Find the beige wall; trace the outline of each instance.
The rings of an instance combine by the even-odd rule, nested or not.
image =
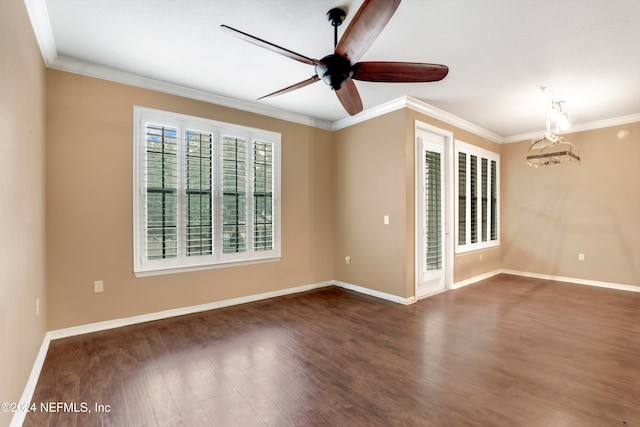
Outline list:
[[[46,167],[47,191],[47,253],[49,304],[48,328],[55,329],[279,290],[333,279],[332,169],[331,132],[205,103],[106,81],[53,70],[47,70],[47,139],[48,151]],[[140,278],[134,277],[132,264],[132,142],[134,105],[160,109],[280,132],[282,137],[282,259],[278,262]],[[93,280],[104,280],[104,294],[93,293]]]
[[[335,132],[335,146],[334,150],[336,229],[335,240],[336,280],[407,298],[406,231],[407,227],[406,208],[407,203],[406,188],[406,137],[404,132],[405,110],[399,110]],[[390,215],[390,225],[383,225],[383,215]],[[345,256],[351,256],[350,264],[345,263]]]
[[[45,71],[22,0],[6,0],[0,5],[0,125],[3,130],[0,148],[0,242],[5,243],[0,250],[0,401],[18,401],[46,330],[50,330],[216,301],[335,279],[403,297],[414,296],[414,121],[418,120],[453,132],[455,138],[501,153],[501,247],[457,256],[454,260],[454,282],[459,282],[500,268],[640,286],[640,123],[567,135],[582,151],[583,165],[535,170],[524,165],[529,141],[500,145],[409,109],[393,112],[335,133],[193,100],[53,70]],[[135,279],[132,268],[132,109],[135,104],[282,132],[282,260],[278,262]],[[93,294],[93,280],[104,280],[105,293]],[[631,130],[630,138],[620,141],[614,136],[622,127]],[[35,316],[35,298],[41,299],[41,315]],[[0,425],[8,424],[11,415],[0,413]],[[577,262],[577,252],[585,253],[586,261]],[[390,215],[390,225],[383,225],[383,215]],[[343,262],[348,254],[352,264]]]
[[[414,124],[416,120],[451,132],[455,140],[459,140],[499,154],[503,146],[465,130],[413,110],[407,110],[406,125],[406,132],[409,137],[408,143],[408,156],[410,156],[410,173],[407,177],[410,183],[410,195],[414,194],[413,178],[414,174],[413,165],[415,165],[414,154]],[[501,269],[501,247],[497,247],[460,254],[454,254],[453,271],[453,282],[455,283],[474,278]],[[408,240],[410,244],[408,251],[411,267],[413,273],[414,245],[413,229],[408,229]],[[413,196],[410,196],[408,207],[408,223],[413,225],[415,209],[413,203]],[[415,280],[412,275],[411,284]]]
[[[336,182],[336,234],[335,238],[336,280],[407,298],[415,296],[415,209],[414,205],[415,143],[414,129],[416,120],[453,132],[455,138],[500,153],[500,145],[410,109],[405,108],[335,132],[335,144],[334,159]],[[454,283],[500,269],[500,248],[495,248],[454,257]],[[390,225],[383,225],[383,215],[390,215]],[[345,264],[345,256],[350,256],[351,264]]]
[[[580,148],[582,160],[580,165],[565,165],[535,169],[526,165],[525,161],[530,141],[503,145],[501,187],[503,226],[502,265],[504,269],[631,285],[640,286],[640,123],[569,134],[565,137]],[[615,136],[620,128],[632,131],[627,139],[621,140]],[[578,253],[585,253],[585,262],[578,261]]]
[[[18,402],[20,398],[46,330],[46,310],[44,239],[44,65],[23,2],[19,0],[3,0],[0,4],[0,128],[2,132],[0,139],[0,402]],[[0,412],[0,425],[8,425],[12,414]],[[41,306],[40,316],[36,317],[36,298],[40,298]]]

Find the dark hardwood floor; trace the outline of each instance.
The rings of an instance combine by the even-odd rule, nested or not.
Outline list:
[[[53,341],[50,346],[32,402],[47,402],[60,412],[29,412],[24,426],[417,426],[640,426],[640,294],[502,275],[480,283],[404,306],[332,287],[269,300]]]

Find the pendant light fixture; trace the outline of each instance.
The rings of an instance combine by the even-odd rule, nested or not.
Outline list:
[[[564,108],[564,101],[557,101],[546,87],[541,87],[540,90],[547,98],[547,107],[546,130],[542,139],[533,139],[527,157],[527,163],[531,166],[537,167],[567,163],[580,163],[580,158],[577,147],[568,141],[560,135],[560,131],[566,131],[570,125],[567,112]]]

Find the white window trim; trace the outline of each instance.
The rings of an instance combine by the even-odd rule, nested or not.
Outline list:
[[[496,153],[456,139],[455,144],[455,185],[455,243],[456,253],[463,253],[500,246],[500,155]],[[475,156],[479,159],[478,166],[478,173],[480,173],[480,159],[485,158],[489,161],[496,161],[496,196],[497,200],[496,213],[496,230],[497,240],[490,240],[491,226],[490,228],[491,212],[491,203],[488,204],[487,220],[489,223],[487,226],[487,241],[482,241],[480,237],[480,230],[478,233],[478,242],[459,245],[459,170],[458,157],[461,152],[467,155],[467,164],[469,164],[471,155]],[[471,213],[470,204],[467,202],[466,217],[466,235],[468,240],[470,236],[471,220]],[[469,172],[471,168],[467,167],[466,181],[467,195],[470,191],[471,176]],[[477,208],[477,224],[480,229],[482,220],[481,215],[481,208]],[[481,206],[481,191],[478,191],[478,206]],[[468,194],[467,199],[469,201],[470,197]]]
[[[260,263],[278,261],[281,256],[281,133],[268,131],[144,107],[134,106],[133,152],[133,240],[134,274],[138,277]],[[222,177],[221,168],[214,168],[213,185],[213,205],[214,255],[190,257],[180,255],[176,259],[147,260],[145,254],[145,197],[144,169],[146,147],[140,141],[145,139],[146,124],[151,122],[175,127],[209,132],[213,134],[214,142],[214,156],[220,159],[223,136],[233,136],[245,138],[249,141],[262,141],[272,143],[274,163],[273,174],[274,185],[273,198],[273,249],[268,251],[256,251],[252,250],[253,230],[253,197],[247,197],[247,252],[239,254],[222,254],[222,191],[221,187]],[[248,166],[248,183],[253,182],[253,168]],[[184,228],[184,224],[179,223],[179,229]],[[184,148],[179,144],[179,151]],[[178,202],[181,207],[183,202]]]

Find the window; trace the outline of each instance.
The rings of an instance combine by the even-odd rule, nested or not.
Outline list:
[[[425,150],[424,155],[424,223],[424,237],[425,271],[437,271],[442,270],[443,258],[442,250],[443,246],[442,219],[443,203],[442,198],[443,188],[441,167],[442,163],[441,157],[441,153],[432,151]]]
[[[136,274],[155,274],[241,263],[278,259],[280,255],[280,204],[279,197],[280,181],[280,134],[193,117],[138,107],[134,107],[134,270]]]
[[[456,178],[457,205],[456,209],[457,233],[457,252],[462,252],[486,248],[499,245],[499,155],[472,145],[456,140],[457,173]]]

